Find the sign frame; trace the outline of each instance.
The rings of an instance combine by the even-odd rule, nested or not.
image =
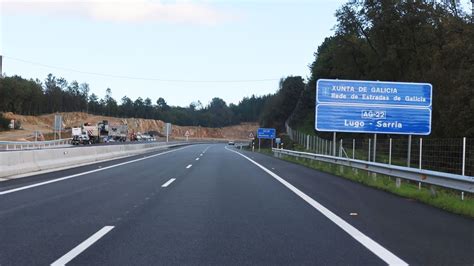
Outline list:
[[[319,79],[316,84],[315,122],[314,127],[317,131],[324,132],[331,132],[362,133],[408,135],[430,135],[432,130],[432,108],[433,96],[432,85],[428,83],[399,82],[377,81],[351,80],[328,79]],[[423,116],[419,126],[408,127],[406,131],[398,131],[394,128],[385,130],[375,130],[373,125],[369,128],[365,128],[358,129],[353,127],[348,129],[341,129],[336,126],[323,128],[317,122],[322,120],[317,109],[321,107],[348,109],[347,113],[355,114],[350,109],[355,109],[359,108],[371,111],[378,109],[385,109],[401,113],[404,109],[408,112],[429,112],[429,116]],[[328,100],[320,101],[321,88],[320,87],[320,82],[331,82],[335,84],[340,83],[343,91],[333,92],[343,96],[341,99]],[[372,93],[371,96],[378,95],[383,95],[373,101],[365,99],[361,100],[354,96],[361,92]],[[358,118],[359,122],[366,122],[371,120],[378,121],[388,118],[387,112],[385,111],[384,118],[376,117],[364,117]],[[391,101],[389,96],[378,91],[373,92],[372,90],[383,90],[388,87],[387,92],[395,94]],[[407,100],[407,97],[421,97],[425,96],[424,101],[417,101]],[[381,87],[356,87],[361,84],[377,84]],[[414,87],[420,87],[420,91],[416,91],[412,94],[409,94]],[[404,101],[398,102],[394,98],[403,99],[400,97],[405,97]],[[398,85],[403,92],[398,95]],[[354,120],[354,117],[347,116],[347,120]],[[406,120],[396,121],[401,123],[412,120]],[[344,116],[334,118],[342,120]],[[360,91],[360,88],[365,88],[365,91]],[[345,87],[349,90],[345,92]],[[366,91],[370,88],[370,92]],[[350,98],[346,96],[350,94]]]
[[[257,133],[257,138],[260,139],[272,139],[272,140],[276,138],[276,129],[274,128],[258,128]],[[268,132],[271,135],[264,134]]]

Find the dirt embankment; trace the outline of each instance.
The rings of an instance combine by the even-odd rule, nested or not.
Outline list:
[[[94,124],[103,120],[108,120],[109,124],[127,124],[130,132],[141,132],[156,131],[163,134],[165,122],[159,120],[135,118],[120,118],[94,115],[78,112],[71,112],[69,113],[61,113],[63,120],[64,136],[68,136],[68,129],[79,126],[86,122]],[[258,128],[258,123],[242,123],[244,124],[220,128],[212,128],[189,126],[180,126],[172,125],[172,138],[184,138],[187,131],[189,132],[189,138],[202,138],[225,139],[242,140],[247,139],[251,131],[254,135]],[[38,116],[30,116],[18,115],[11,113],[3,113],[7,119],[12,119],[20,122],[23,129],[0,132],[0,140],[7,141],[17,141],[34,140],[34,131],[38,131],[47,136],[53,132],[54,114],[50,114]]]

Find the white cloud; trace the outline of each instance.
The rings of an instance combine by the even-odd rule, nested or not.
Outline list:
[[[69,17],[73,16],[78,17],[83,17],[100,21],[119,22],[161,22],[180,23],[212,25],[217,23],[236,19],[237,15],[217,8],[205,3],[200,3],[189,1],[182,1],[168,2],[148,0],[91,0],[87,1],[69,0],[51,0],[47,1],[43,0],[0,0],[4,14],[15,14],[38,15]]]

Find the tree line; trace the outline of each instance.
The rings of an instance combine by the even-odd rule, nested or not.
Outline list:
[[[220,127],[238,124],[242,122],[253,122],[258,121],[261,111],[270,95],[245,97],[237,104],[228,104],[220,98],[213,98],[209,104],[205,106],[200,102],[193,102],[188,107],[171,106],[167,104],[166,100],[160,97],[154,102],[148,96],[144,99],[140,97],[134,100],[124,96],[118,101],[113,98],[111,89],[107,87],[105,97],[101,99],[95,94],[90,92],[89,84],[75,81],[69,82],[63,78],[57,78],[53,74],[49,74],[43,83],[39,80],[28,80],[18,76],[5,77],[0,80],[0,112],[11,112],[24,115],[38,115],[59,112],[85,112],[98,115],[121,117],[130,117],[150,119],[157,119],[179,125],[188,125],[210,127]]]
[[[379,0],[377,1],[349,1],[336,12],[337,22],[334,35],[326,38],[315,53],[315,59],[310,66],[311,75],[306,82],[295,87],[290,101],[283,101],[286,106],[285,110],[293,110],[288,113],[290,126],[314,133],[316,81],[321,78],[336,79],[394,81],[407,82],[425,82],[433,84],[433,96],[432,137],[474,137],[474,25],[469,15],[454,1],[403,1]],[[263,124],[283,128],[286,118],[282,116],[276,120],[264,119]],[[289,92],[281,89],[274,97],[285,98]],[[280,100],[270,99],[267,103],[276,106],[280,105]],[[292,97],[300,94],[296,101]],[[264,110],[272,109],[268,106]]]

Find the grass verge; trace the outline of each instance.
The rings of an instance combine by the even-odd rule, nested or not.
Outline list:
[[[291,162],[303,165],[310,168],[346,178],[350,180],[364,184],[368,186],[383,190],[400,196],[419,201],[432,206],[457,214],[469,217],[474,219],[474,196],[466,192],[462,201],[461,199],[461,192],[425,184],[422,184],[421,189],[418,188],[418,183],[405,180],[402,179],[400,187],[396,186],[395,178],[390,176],[372,173],[364,170],[322,162],[307,159],[284,156],[280,159]],[[272,155],[271,149],[261,149],[261,153],[268,155]]]

